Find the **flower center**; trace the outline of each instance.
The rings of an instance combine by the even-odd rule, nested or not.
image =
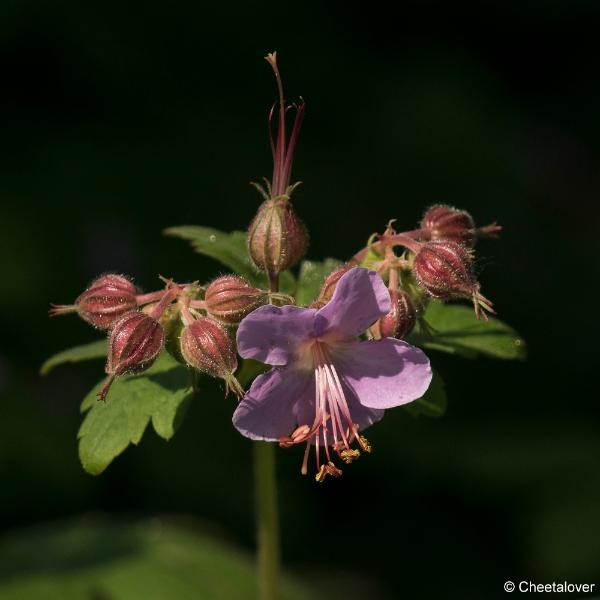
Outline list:
[[[281,438],[279,442],[281,447],[290,447],[296,444],[306,442],[306,448],[301,470],[302,474],[306,474],[310,446],[314,444],[317,470],[316,480],[322,482],[328,474],[339,478],[342,472],[331,459],[330,446],[342,461],[348,464],[360,456],[360,449],[350,447],[355,442],[365,452],[371,452],[371,447],[366,438],[360,435],[358,425],[353,421],[343,387],[327,346],[323,341],[315,340],[310,348],[315,378],[315,417],[311,426],[304,424],[300,426],[288,437]],[[322,457],[321,445],[326,459],[321,463]]]

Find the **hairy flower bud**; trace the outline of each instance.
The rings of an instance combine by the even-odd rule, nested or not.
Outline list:
[[[234,275],[226,275],[216,279],[207,287],[204,300],[207,312],[213,317],[224,323],[232,325],[237,324],[248,314],[268,301],[268,293],[252,286],[242,277]]]
[[[319,293],[318,300],[325,303],[331,300],[338,282],[344,274],[354,267],[356,265],[344,264],[339,267],[326,276],[323,282]]]
[[[372,329],[377,337],[391,337],[399,339],[404,339],[412,330],[415,324],[417,315],[413,302],[410,295],[402,290],[390,290],[391,306],[390,311],[373,325]]]
[[[185,362],[192,367],[213,377],[220,377],[225,381],[227,393],[230,389],[240,398],[244,391],[233,375],[237,367],[237,357],[235,347],[225,328],[216,321],[207,317],[201,317],[184,326],[180,339],[180,349]]]
[[[54,316],[71,312],[77,312],[81,318],[95,327],[103,330],[107,329],[120,317],[126,313],[136,309],[137,305],[136,296],[137,290],[133,283],[123,276],[114,274],[107,274],[98,278],[78,297],[73,305],[56,305],[51,308],[50,315]]]
[[[151,366],[162,349],[165,340],[164,329],[157,319],[140,311],[134,311],[124,315],[114,323],[109,336],[107,361],[105,370],[109,377],[99,394],[99,399],[104,400],[115,377],[126,374],[142,372]]]
[[[308,245],[308,235],[305,227],[301,220],[297,217],[288,198],[284,196],[278,196],[265,201],[259,208],[257,213],[249,227],[247,240],[249,254],[256,267],[273,277],[290,267],[296,264],[305,253]]]
[[[468,246],[472,246],[475,240],[476,233],[474,220],[468,212],[445,205],[434,205],[427,210],[424,215],[420,225],[421,229],[427,231],[431,240],[447,240],[457,242]]]
[[[480,308],[493,313],[492,303],[479,293],[480,286],[473,273],[472,254],[466,247],[457,242],[437,240],[424,243],[416,255],[414,261],[414,274],[418,282],[431,296],[444,300],[456,298],[469,298],[473,301],[477,317],[481,317]]]

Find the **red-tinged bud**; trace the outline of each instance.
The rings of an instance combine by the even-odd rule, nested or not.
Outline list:
[[[140,311],[135,311],[124,315],[114,323],[109,336],[107,361],[105,371],[109,376],[99,395],[100,400],[104,400],[115,377],[127,374],[142,372],[151,366],[162,349],[165,340],[164,329],[157,319]]]
[[[480,308],[493,313],[492,303],[479,293],[480,287],[473,273],[472,254],[466,247],[459,243],[452,241],[443,241],[439,240],[424,243],[416,255],[414,261],[414,274],[418,282],[431,296],[444,300],[459,298],[468,298],[472,299],[477,317],[483,316],[485,319],[485,314],[480,312]]]
[[[251,286],[244,278],[234,275],[228,275],[217,278],[206,289],[204,301],[207,312],[213,317],[224,323],[232,325],[238,324],[244,317],[268,301],[269,296],[267,292]]]
[[[329,302],[334,294],[337,284],[343,275],[356,265],[344,264],[339,267],[326,276],[321,287],[318,298],[318,301],[325,303]]]
[[[265,272],[272,278],[297,263],[305,253],[308,245],[308,236],[305,226],[295,213],[289,200],[286,196],[280,196],[265,201],[259,208],[257,213],[249,227],[248,234],[248,250],[252,260],[257,268]]]
[[[398,339],[404,339],[412,330],[416,322],[417,314],[412,300],[409,294],[401,290],[390,290],[391,306],[391,310],[373,325],[372,329],[377,337],[390,337]]]
[[[107,329],[122,315],[136,309],[137,305],[136,297],[137,291],[133,283],[123,276],[109,273],[98,278],[78,297],[73,305],[55,305],[50,310],[50,315],[55,316],[72,312],[77,312],[81,318],[95,327],[103,330]]]
[[[219,377],[225,381],[227,394],[231,389],[240,398],[243,394],[243,390],[233,374],[237,367],[237,358],[235,346],[226,329],[216,321],[207,317],[201,317],[185,325],[180,338],[180,351],[187,364],[196,369],[213,377]]]
[[[281,77],[277,63],[277,56],[275,52],[264,57],[272,68],[277,82],[278,92],[277,130],[275,136],[271,125],[276,111],[274,105],[269,114],[269,130],[273,160],[273,176],[271,181],[265,180],[266,190],[256,183],[255,186],[265,198],[249,228],[248,235],[248,249],[252,260],[259,269],[267,273],[272,284],[281,272],[297,263],[304,254],[308,244],[308,234],[301,220],[296,216],[290,201],[291,194],[298,184],[290,185],[293,159],[298,137],[304,114],[304,101],[297,105],[286,106]],[[290,109],[296,113],[289,139],[286,132],[286,115]]]
[[[476,233],[474,220],[468,212],[445,205],[434,205],[426,211],[421,222],[420,227],[428,233],[431,240],[447,240],[457,242],[465,245],[471,247],[475,240]]]

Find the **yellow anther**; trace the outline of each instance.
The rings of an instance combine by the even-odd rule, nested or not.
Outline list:
[[[315,479],[317,482],[321,482],[325,479],[326,473],[325,465],[322,465],[319,470],[317,474],[315,475]]]
[[[336,467],[334,463],[330,461],[327,465],[324,465],[326,473],[335,477],[340,477],[342,474],[342,470]]]
[[[359,443],[364,452],[370,453],[372,452],[372,448],[370,444],[367,439],[363,436],[359,436]]]
[[[349,464],[360,457],[360,451],[357,449],[345,449],[338,453],[340,457],[346,464]]]

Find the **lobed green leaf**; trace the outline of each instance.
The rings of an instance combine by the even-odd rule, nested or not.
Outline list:
[[[87,412],[78,434],[80,459],[85,470],[90,474],[97,475],[104,471],[109,464],[131,444],[138,444],[150,420],[156,433],[165,440],[169,440],[174,434],[181,422],[193,394],[190,384],[189,370],[180,364],[166,352],[163,352],[151,368],[142,374],[126,376],[115,380],[105,402],[98,401],[97,395],[104,382],[98,383],[83,400],[81,407],[82,412]]]
[[[247,249],[246,233],[242,231],[233,231],[228,233],[208,227],[187,225],[171,227],[163,231],[167,235],[180,238],[189,241],[197,253],[213,258],[236,273],[244,277],[251,283],[262,288],[268,288],[267,278],[263,273],[259,273],[250,260]],[[288,270],[280,275],[280,290],[285,293],[294,294],[296,286],[295,277]]]
[[[207,227],[186,225],[182,226],[170,227],[163,232],[167,235],[177,237],[189,241],[195,251],[218,261],[233,271],[254,282],[258,274],[251,262],[247,252],[246,235],[243,231],[235,231],[228,233]]]
[[[419,331],[411,336],[411,342],[426,349],[437,350],[470,358],[485,356],[498,359],[513,360],[525,360],[527,352],[525,342],[513,328],[494,317],[490,317],[488,321],[477,320],[472,309],[464,306],[443,303],[438,301],[431,301],[426,311],[424,318],[433,331],[432,337]]]
[[[40,368],[40,375],[46,375],[59,365],[66,363],[74,363],[87,360],[105,358],[107,351],[107,340],[103,339],[97,341],[67,349],[60,352],[47,359]]]

